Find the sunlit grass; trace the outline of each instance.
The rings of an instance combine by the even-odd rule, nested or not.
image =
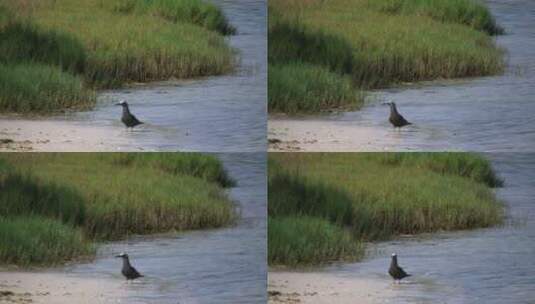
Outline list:
[[[334,71],[350,74],[354,86],[363,89],[382,88],[402,83],[445,78],[473,77],[497,74],[504,70],[504,51],[498,47],[488,33],[496,34],[501,32],[488,9],[482,5],[469,0],[442,1],[438,0],[420,0],[414,1],[392,0],[381,0],[373,3],[368,0],[298,1],[269,0],[270,17],[269,24],[269,63],[273,66],[294,61],[306,62],[328,67]],[[312,97],[301,95],[298,99],[318,103]],[[284,82],[271,81],[275,86]],[[283,89],[273,88],[277,92]],[[308,112],[306,106],[303,111]]]
[[[57,220],[35,216],[31,216],[8,218],[0,216],[0,264],[7,265],[29,266],[40,265],[54,265],[85,256],[92,256],[95,252],[95,248],[85,238],[80,230],[64,224]]]
[[[130,235],[183,230],[215,228],[232,225],[238,217],[235,205],[228,197],[223,188],[234,184],[218,160],[212,156],[195,153],[6,153],[0,156],[0,215],[14,230],[0,232],[0,241],[4,238],[9,240],[9,245],[0,245],[5,255],[0,254],[0,264],[11,263],[20,265],[33,264],[51,264],[60,263],[85,253],[85,242],[79,242],[81,235],[90,240],[107,240],[120,239]],[[43,229],[42,234],[32,234],[43,225],[50,225],[50,229]],[[53,252],[64,249],[65,253],[54,258]],[[44,248],[43,240],[48,240],[50,248]],[[21,250],[20,256],[16,258],[14,250]],[[36,257],[40,252],[43,256],[42,261]],[[27,232],[17,231],[25,228]]]
[[[40,64],[53,65],[82,78],[87,84],[95,89],[118,87],[128,82],[144,82],[174,78],[188,78],[229,73],[235,68],[235,51],[229,46],[222,33],[228,34],[234,31],[221,10],[215,6],[198,0],[187,0],[178,2],[162,0],[155,2],[116,0],[109,1],[95,0],[80,1],[74,0],[52,0],[30,1],[0,0],[0,63],[11,64]],[[138,3],[136,13],[128,13],[112,8],[127,2]],[[3,103],[8,103],[10,107],[4,107],[18,112],[17,101],[5,95]],[[51,107],[43,106],[41,112],[58,110]],[[53,98],[44,92],[38,96],[42,99]],[[18,92],[23,95],[23,88]]]
[[[462,153],[334,153],[277,153],[269,155],[268,213],[271,218],[312,216],[326,220],[351,232],[355,239],[369,241],[388,239],[403,234],[478,228],[500,224],[503,218],[503,205],[496,198],[490,186],[500,185],[501,181],[495,174],[487,160],[477,155]],[[284,259],[279,256],[279,263]]]
[[[316,112],[328,110],[357,109],[364,103],[364,94],[359,90],[352,86],[350,77],[338,74],[320,66],[300,63],[291,63],[293,64],[275,65],[269,65],[268,86],[268,107],[271,112],[281,112],[294,114],[305,112]]]
[[[301,266],[317,264],[322,264],[331,261],[347,260],[348,261],[355,260],[362,256],[364,247],[355,239],[351,235],[348,231],[323,219],[312,217],[305,216],[301,217],[292,217],[270,218],[268,224],[268,260],[271,265]]]

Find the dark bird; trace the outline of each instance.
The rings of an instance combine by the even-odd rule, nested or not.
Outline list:
[[[114,257],[121,258],[122,258],[123,264],[121,272],[126,278],[128,280],[133,280],[140,277],[143,277],[130,263],[128,254],[124,253],[122,253]]]
[[[123,110],[121,120],[125,125],[128,128],[133,128],[138,125],[143,124],[144,123],[140,121],[132,114],[130,112],[128,104],[125,100],[123,100],[115,105],[121,105]]]
[[[411,123],[406,120],[397,110],[396,104],[393,102],[388,102],[384,104],[391,106],[390,107],[390,112],[389,121],[394,127],[398,127],[400,128],[407,125],[411,125]]]
[[[397,255],[393,252],[391,262],[388,273],[393,277],[394,281],[396,281],[400,282],[403,278],[411,276],[411,275],[406,273],[398,264],[397,259]]]

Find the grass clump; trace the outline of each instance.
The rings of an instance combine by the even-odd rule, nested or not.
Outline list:
[[[268,86],[268,106],[271,112],[281,112],[293,114],[305,112],[310,113],[335,109],[358,108],[364,103],[364,96],[352,86],[350,77],[338,74],[320,66],[298,63],[281,65],[269,65]]]
[[[481,4],[468,0],[443,1],[437,0],[387,0],[371,1],[367,0],[299,1],[272,0],[269,4],[270,17],[269,32],[269,62],[271,66],[298,61],[329,67],[333,72],[350,75],[354,89],[370,89],[383,88],[401,83],[444,78],[472,77],[496,74],[502,72],[504,67],[503,50],[497,47],[489,33],[496,34],[501,32],[487,8]],[[318,103],[314,98],[301,93],[299,100],[306,101],[300,103],[300,107],[309,103]],[[271,81],[272,85],[279,86],[284,81]],[[275,108],[269,107],[270,111],[280,111],[281,107]],[[310,109],[305,106],[301,110],[306,112]],[[283,91],[276,87],[272,91]],[[293,106],[287,109],[294,110]]]
[[[105,2],[105,5],[110,5],[114,11],[125,13],[149,13],[173,22],[185,22],[198,25],[212,31],[216,31],[224,35],[236,34],[236,30],[228,21],[226,17],[221,10],[213,4],[199,0],[184,0],[180,1],[168,0],[120,0],[115,2]]]
[[[95,251],[94,246],[85,238],[80,230],[64,224],[57,220],[35,216],[31,216],[8,218],[0,216],[0,262],[7,265],[34,266],[56,265],[77,258],[94,255]]]
[[[479,1],[475,0],[377,0],[369,1],[371,6],[382,11],[394,14],[419,15],[423,15],[428,16],[435,20],[443,22],[462,24],[466,25],[480,31],[483,31],[490,35],[499,35],[504,33],[504,29],[496,23],[495,19],[492,15],[487,7]]]
[[[228,185],[230,179],[222,167],[213,156],[190,153],[172,154],[100,153],[36,153],[20,154],[2,154],[0,165],[0,216],[9,219],[21,217],[38,216],[54,220],[82,231],[85,237],[94,240],[109,240],[120,239],[132,234],[144,234],[180,230],[215,228],[229,225],[235,222],[237,215],[235,205],[227,196],[222,185]]]
[[[0,35],[0,62],[7,64],[26,62],[39,63],[58,66],[64,70],[74,73],[83,73],[86,62],[86,55],[84,46],[76,39],[70,35],[52,30],[43,30],[39,28],[31,23],[22,21],[13,21],[1,28]]]
[[[353,260],[363,255],[363,248],[358,241],[353,238],[350,233],[342,228],[327,221],[319,218],[303,216],[304,217],[292,217],[270,218],[268,222],[268,258],[271,265],[278,265],[297,266],[318,264],[322,264],[330,261]]]
[[[84,86],[81,78],[63,71],[59,67],[37,64],[23,64],[13,65],[0,63],[0,111],[5,112],[30,113],[39,112],[49,112],[70,109],[87,109],[94,105],[96,101],[95,94]]]
[[[490,187],[500,184],[488,161],[477,155],[462,153],[357,153],[319,153],[305,154],[279,153],[270,155],[268,190],[269,196],[269,216],[273,218],[310,216],[322,219],[349,231],[355,239],[363,241],[383,240],[402,234],[411,234],[444,230],[468,229],[492,226],[501,223],[503,216],[503,206],[496,198]]]
[[[60,68],[69,75],[62,76],[82,79],[86,86],[93,89],[114,88],[129,82],[144,82],[174,78],[187,78],[228,73],[233,70],[235,63],[235,52],[227,43],[220,31],[232,32],[232,28],[226,21],[224,14],[215,6],[198,0],[176,1],[136,1],[116,0],[104,2],[100,0],[77,1],[73,0],[45,0],[32,2],[11,0],[0,0],[0,63],[8,65],[47,65]],[[29,111],[48,112],[58,108],[46,106],[18,107],[19,99],[29,98],[24,95],[25,87],[18,87],[16,93],[23,97],[13,99],[9,95],[2,98],[6,105],[0,111],[13,111],[25,113]],[[134,15],[112,8],[128,2],[148,9],[138,9]],[[36,95],[42,100],[58,98],[46,90]],[[82,107],[86,104],[66,94],[59,95],[69,99],[70,103]],[[61,100],[56,103],[62,107],[66,103]],[[62,87],[61,82],[54,85]]]
[[[353,51],[351,45],[344,39],[334,35],[324,33],[321,30],[313,31],[302,25],[296,20],[292,21],[280,20],[274,16],[270,18],[268,41],[268,59],[270,63],[284,64],[298,62],[303,62],[311,64],[323,66],[335,72],[344,73],[350,73],[353,68]]]

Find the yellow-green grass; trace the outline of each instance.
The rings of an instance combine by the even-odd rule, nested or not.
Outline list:
[[[322,66],[300,63],[290,63],[292,64],[273,65],[269,64],[268,85],[268,107],[271,112],[280,112],[293,114],[300,113],[310,113],[329,110],[356,109],[360,107],[364,102],[364,97],[363,93],[352,85],[350,77],[333,72]]]
[[[355,87],[368,89],[381,88],[407,82],[445,78],[471,77],[496,74],[502,72],[504,67],[504,51],[497,46],[483,24],[495,24],[488,9],[480,4],[471,6],[472,1],[458,1],[418,0],[402,6],[399,11],[388,10],[388,0],[372,3],[368,0],[297,1],[269,0],[270,19],[269,24],[269,62],[273,65],[296,61],[301,61],[329,67],[340,72],[340,67],[348,68]],[[344,55],[348,45],[351,50],[351,59]],[[434,13],[430,13],[435,7],[440,11]],[[451,16],[452,12],[457,12],[457,18]]]
[[[268,259],[271,266],[283,265],[292,267],[321,264],[333,261],[351,261],[360,258],[363,254],[364,248],[360,242],[352,237],[350,233],[343,228],[323,219],[314,217],[306,216],[296,217],[295,216],[283,217],[269,218],[268,225]]]
[[[92,107],[96,101],[96,97],[93,91],[86,87],[81,78],[68,72],[62,71],[59,67],[47,65],[26,63],[18,64],[8,64],[0,63],[0,111],[6,113],[45,113],[69,109],[83,110]]]
[[[149,13],[166,19],[173,22],[187,22],[201,26],[210,30],[216,31],[224,35],[234,34],[236,30],[228,21],[226,17],[218,7],[211,3],[198,0],[132,0],[102,1],[101,3],[115,11],[125,13],[139,13],[144,14]]]
[[[53,154],[45,153],[33,154],[5,154],[1,156],[11,168],[2,172],[0,188],[1,216],[21,216],[31,214],[36,214],[62,220],[67,223],[77,223],[88,237],[99,239],[117,239],[133,234],[143,234],[176,230],[214,228],[233,224],[237,216],[235,206],[226,195],[218,179],[227,174],[220,171],[217,175],[200,173],[215,170],[214,166],[223,170],[214,157],[194,153],[141,155],[104,153],[100,154],[70,153]],[[171,163],[166,167],[159,163],[163,161]]]
[[[28,216],[7,218],[0,215],[0,264],[6,265],[29,266],[46,266],[59,264],[73,259],[77,259],[85,256],[89,257],[95,254],[95,247],[83,235],[80,229],[64,224],[57,220],[38,216]]]
[[[421,15],[425,15],[439,21],[444,22],[463,24],[471,27],[477,30],[486,32],[491,35],[498,35],[504,33],[504,29],[496,23],[495,19],[492,15],[487,7],[479,0],[368,0],[371,6],[382,11],[394,14]]]
[[[304,216],[310,216],[323,219],[350,231],[355,239],[363,241],[382,240],[404,234],[487,227],[500,224],[503,218],[503,206],[490,187],[500,185],[501,181],[495,174],[488,161],[478,155],[463,153],[315,153],[304,154],[278,153],[269,155],[268,208],[269,218],[298,218]],[[277,264],[284,263],[283,255],[288,255],[288,264],[296,264],[291,256],[286,253],[276,252]],[[309,253],[313,256],[322,254]]]
[[[151,1],[150,4],[142,5],[143,1],[134,1],[141,7],[147,6],[132,13],[125,13],[112,8],[121,4],[123,0],[102,1],[98,0],[79,1],[75,0],[52,0],[30,1],[0,0],[0,63],[11,64],[40,64],[54,65],[83,78],[88,85],[96,89],[117,87],[129,82],[144,82],[174,78],[188,78],[227,73],[233,71],[235,64],[235,52],[229,45],[220,31],[232,32],[232,28],[219,8],[198,0],[185,0],[179,5],[172,1]],[[16,101],[6,97],[9,103],[19,103]],[[10,105],[10,109],[17,109],[17,105]],[[51,111],[55,108],[41,107]],[[44,91],[42,98],[48,97]]]

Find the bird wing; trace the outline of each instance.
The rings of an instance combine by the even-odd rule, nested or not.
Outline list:
[[[399,275],[400,273],[401,277],[407,277],[411,275],[409,274],[408,274],[402,269],[404,268],[398,267]]]
[[[399,116],[400,120],[403,125],[408,125],[412,123],[409,122],[400,114]]]
[[[131,113],[131,117],[134,123],[137,124],[142,124],[144,123],[140,121],[132,114]]]
[[[144,277],[132,266],[127,269],[123,271],[123,273],[127,279],[134,279],[140,277]]]

